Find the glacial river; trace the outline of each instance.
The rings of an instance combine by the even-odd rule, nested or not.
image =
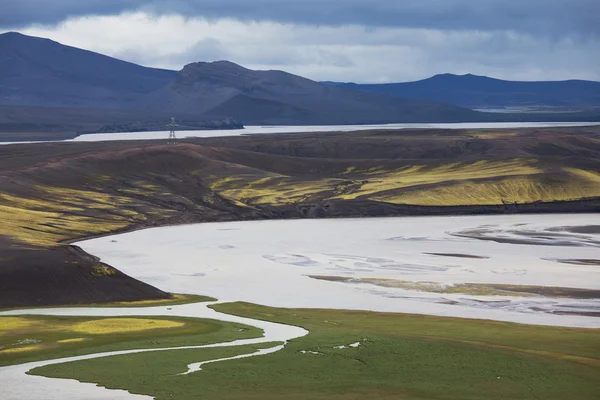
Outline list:
[[[148,229],[84,241],[76,244],[132,277],[171,292],[210,295],[222,301],[245,301],[280,307],[313,307],[413,313],[547,325],[600,328],[600,265],[600,214],[568,214],[562,215],[529,215],[302,220],[208,223]],[[122,391],[108,391],[90,384],[30,376],[24,373],[34,367],[84,358],[109,356],[109,353],[0,368],[1,399],[142,399]],[[276,341],[284,342],[306,334],[304,329],[216,313],[203,303],[170,307],[86,309],[64,308],[4,312],[0,315],[32,314],[113,316],[132,315],[159,315],[210,318],[256,326],[264,330],[264,338],[212,345],[224,346]],[[254,353],[260,355],[279,350],[281,346]],[[549,288],[562,287],[562,294],[550,293]],[[199,365],[190,365],[191,373],[196,370]]]

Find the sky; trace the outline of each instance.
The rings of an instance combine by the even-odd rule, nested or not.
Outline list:
[[[147,66],[178,70],[190,62],[228,60],[253,69],[280,69],[316,80],[372,83],[412,81],[443,73],[486,75],[502,79],[527,80],[600,79],[600,0],[254,0],[0,0],[0,32],[17,31],[24,34],[49,38],[65,44],[94,51]]]

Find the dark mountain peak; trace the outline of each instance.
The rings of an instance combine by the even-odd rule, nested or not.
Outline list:
[[[25,35],[18,32],[11,31],[6,33],[0,34],[0,50],[14,49],[23,46],[33,46],[44,43],[58,45],[60,44],[49,39]]]
[[[14,39],[15,38],[22,37],[26,37],[26,35],[24,35],[18,32],[14,31],[11,31],[7,32],[0,34],[0,40]]]
[[[182,70],[178,72],[176,78],[173,83],[174,86],[187,87],[196,87],[209,85],[212,86],[221,86],[241,88],[246,87],[254,78],[254,71],[245,68],[232,62],[226,61],[218,61],[214,62],[197,62],[186,65]]]
[[[14,31],[11,31],[0,34],[0,41],[17,40],[37,39],[40,40],[50,40],[48,39],[44,39],[36,37],[25,35],[19,32]]]
[[[186,65],[178,74],[174,82],[175,86],[194,87],[204,87],[208,85],[213,86],[226,87],[242,91],[251,91],[266,87],[274,88],[279,87],[296,88],[301,87],[305,88],[326,87],[325,85],[283,71],[275,70],[264,71],[262,70],[252,70],[229,61],[217,61],[215,62],[198,62]]]
[[[182,71],[187,70],[196,70],[194,71],[203,70],[210,70],[215,69],[222,70],[226,69],[227,70],[240,70],[251,71],[237,64],[230,61],[224,60],[218,60],[220,61],[206,62],[196,62],[185,65]]]
[[[437,74],[432,77],[424,79],[423,81],[431,81],[446,82],[475,81],[492,80],[496,80],[496,79],[481,75],[477,75],[469,73],[465,74],[460,74],[445,73],[441,74]]]

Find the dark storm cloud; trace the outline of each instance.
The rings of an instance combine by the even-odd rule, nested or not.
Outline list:
[[[422,28],[482,30],[513,30],[551,37],[574,35],[596,37],[600,35],[600,1],[596,0],[416,0],[412,1],[388,0],[167,0],[0,0],[0,28],[19,28],[35,23],[57,23],[69,17],[94,14],[107,15],[128,11],[141,10],[158,14],[175,13],[190,17],[223,18],[233,18],[245,20],[265,20],[320,25],[333,25],[356,24],[374,27],[382,26],[391,27],[399,26]]]

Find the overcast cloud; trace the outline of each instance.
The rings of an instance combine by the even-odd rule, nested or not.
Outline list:
[[[0,31],[16,30],[26,34],[47,37],[62,43],[84,48],[149,66],[177,69],[190,62],[227,59],[251,68],[281,69],[319,80],[371,82],[407,81],[427,77],[439,73],[472,73],[508,79],[535,80],[574,78],[600,80],[600,0],[421,0],[417,1],[383,0],[198,0],[194,1],[94,0],[57,0],[47,1],[25,0],[0,0]]]

